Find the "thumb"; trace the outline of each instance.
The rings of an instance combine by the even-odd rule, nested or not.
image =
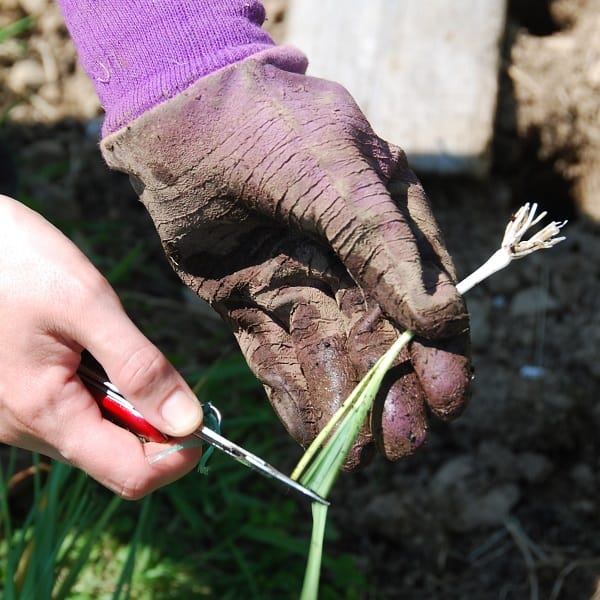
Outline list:
[[[184,380],[159,349],[142,334],[126,314],[115,293],[110,289],[111,293],[88,310],[85,325],[75,338],[85,346],[101,365],[111,380],[121,392],[150,423],[165,434],[175,437],[187,436],[201,426],[203,416],[201,404]]]

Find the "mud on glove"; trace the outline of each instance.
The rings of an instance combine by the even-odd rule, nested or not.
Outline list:
[[[161,53],[140,50],[138,38],[134,54],[148,58],[148,69],[130,59],[124,33],[118,40],[119,92],[112,93],[110,70],[95,81],[107,110],[102,151],[109,165],[130,174],[142,201],[149,210],[168,256],[183,281],[213,306],[230,325],[251,368],[265,386],[273,407],[289,431],[303,446],[310,442],[359,380],[404,328],[416,330],[418,337],[391,372],[365,428],[347,462],[350,468],[368,460],[374,444],[391,460],[412,453],[426,437],[428,408],[441,417],[456,416],[463,406],[469,384],[468,325],[465,308],[454,287],[454,271],[422,186],[408,167],[402,150],[378,138],[348,93],[338,84],[305,76],[305,58],[294,49],[274,46],[259,26],[264,16],[257,2],[223,1],[184,3],[122,2],[143,7],[148,17],[161,23]],[[205,28],[176,25],[178,18],[190,20],[190,12]],[[121,23],[126,32],[145,28],[137,23]],[[181,40],[181,31],[193,30],[202,34]],[[107,45],[104,62],[118,54]],[[183,62],[190,71],[178,78]],[[193,56],[185,63],[181,54]]]

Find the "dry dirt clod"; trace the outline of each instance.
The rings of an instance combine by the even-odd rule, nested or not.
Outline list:
[[[19,95],[24,94],[31,90],[36,90],[42,86],[46,81],[46,77],[44,69],[41,63],[34,59],[25,59],[16,63],[12,68],[7,78],[6,83],[10,90]]]
[[[573,184],[573,191],[580,211],[598,222],[600,216],[600,0],[579,0],[575,2],[562,1],[550,2],[550,8],[557,23],[562,29],[548,36],[533,35],[524,30],[519,31],[512,53],[512,64],[509,69],[517,102],[517,120],[519,132],[524,136],[539,136],[539,157],[544,160],[551,160],[559,172]]]

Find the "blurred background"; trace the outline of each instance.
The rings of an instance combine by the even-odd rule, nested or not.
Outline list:
[[[411,2],[330,3],[266,0],[267,28],[278,41],[298,44],[309,54],[311,73],[346,82],[383,137],[405,148],[424,184],[461,276],[468,274],[496,249],[510,214],[523,202],[537,202],[556,220],[569,219],[565,242],[550,253],[538,253],[489,280],[469,295],[475,371],[474,395],[465,414],[450,424],[432,419],[429,443],[414,456],[394,465],[378,459],[361,473],[343,474],[332,494],[322,598],[394,599],[600,598],[599,482],[600,276],[600,3],[596,0],[543,0],[478,3],[434,3],[418,11]],[[214,315],[181,285],[166,262],[151,222],[122,175],[107,170],[97,148],[102,111],[92,86],[80,66],[56,5],[48,0],[0,0],[0,190],[35,208],[72,238],[114,285],[131,317],[177,366],[203,399],[214,401],[226,415],[226,434],[287,471],[301,455],[271,412],[261,388],[248,371],[231,335]],[[43,581],[53,597],[104,598],[296,598],[300,588],[310,531],[310,509],[220,455],[213,458],[208,475],[196,473],[138,503],[121,503],[81,475],[2,448],[0,571],[5,597],[25,597]]]

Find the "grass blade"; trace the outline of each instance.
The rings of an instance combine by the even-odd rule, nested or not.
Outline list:
[[[125,563],[122,570],[121,575],[116,588],[113,594],[113,600],[118,600],[129,597],[131,591],[130,587],[132,582],[135,565],[143,533],[147,530],[151,513],[150,509],[152,500],[152,496],[147,496],[141,503],[141,510],[134,533],[129,545],[129,549]]]
[[[385,375],[396,359],[402,348],[408,344],[414,334],[407,330],[395,342],[368,372],[358,384],[324,428],[307,449],[291,475],[292,479],[299,480],[306,486],[324,497],[328,494],[335,477],[329,486],[325,485],[325,472],[338,462],[341,467],[357,436]],[[319,464],[325,461],[331,466],[319,468]],[[313,464],[309,472],[302,476],[308,468],[309,464]],[[329,442],[324,441],[331,435]]]
[[[413,332],[406,330],[368,372],[351,393],[320,434],[309,447],[293,472],[292,478],[299,479],[302,484],[326,498],[329,493],[352,446],[361,429],[381,385],[383,378],[396,359],[401,350],[409,343],[413,336]],[[301,596],[301,600],[316,600],[318,595],[323,549],[323,544],[327,514],[327,506],[312,503],[313,525],[309,553]]]
[[[30,28],[33,24],[33,20],[31,16],[27,16],[0,29],[0,43],[19,35]]]
[[[328,506],[314,502],[312,504],[313,526],[312,530],[309,554],[300,600],[312,600],[318,597],[323,544],[327,515]]]
[[[68,598],[72,588],[87,561],[94,546],[101,534],[106,528],[109,521],[121,502],[121,498],[115,495],[108,503],[99,516],[95,524],[87,534],[87,539],[78,556],[70,567],[68,572],[60,587],[53,597],[59,600],[64,598]]]

